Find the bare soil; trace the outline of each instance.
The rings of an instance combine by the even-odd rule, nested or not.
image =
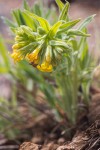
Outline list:
[[[63,121],[59,123],[55,122],[56,121],[45,116],[42,116],[39,118],[38,119],[34,125],[33,129],[32,127],[33,136],[31,140],[32,141],[27,141],[25,142],[21,145],[19,150],[100,150],[100,93],[96,93],[96,94],[92,96],[92,101],[90,106],[89,107],[89,113],[84,114],[80,120],[76,125],[69,128],[66,123],[66,131],[65,128],[65,122],[63,122]]]
[[[50,110],[48,110],[49,113],[42,114],[36,118],[32,119],[34,118],[28,117],[27,119],[27,123],[25,123],[25,125],[20,126],[20,129],[21,133],[16,139],[8,140],[8,139],[3,136],[5,135],[0,134],[0,149],[3,150],[100,150],[100,89],[92,87],[91,87],[90,91],[91,95],[91,102],[88,110],[84,107],[85,108],[82,114],[79,113],[79,117],[76,124],[72,126],[67,122],[69,121],[64,120],[57,122],[53,115],[50,115]],[[22,108],[21,109],[21,113],[22,111],[24,117],[27,117],[29,112],[27,111],[27,107],[24,103]],[[48,108],[44,107],[43,108],[47,109]],[[40,105],[42,108],[42,104]]]

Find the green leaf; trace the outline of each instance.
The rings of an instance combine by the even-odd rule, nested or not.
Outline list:
[[[14,17],[16,22],[17,22],[18,26],[20,26],[20,22],[18,10],[13,10],[12,13]]]
[[[56,98],[55,93],[54,95],[55,92],[53,86],[49,84],[45,81],[43,81],[43,83],[39,85],[42,92],[44,93],[47,100],[49,104],[53,107],[55,106]]]
[[[64,4],[60,1],[62,0],[55,0],[60,10],[62,11],[62,10],[64,6]]]
[[[33,80],[38,83],[40,83],[42,79],[41,80],[42,76],[38,75],[37,77],[37,70],[34,69],[33,66],[29,65],[26,61],[21,61],[21,62],[17,64],[18,69],[17,67],[18,70],[17,70],[19,73],[19,70],[24,70],[24,75],[25,73],[27,77],[32,79]]]
[[[16,28],[14,27],[10,27],[10,29],[15,35],[16,33]]]
[[[59,17],[59,20],[66,20],[67,17],[68,19],[68,14],[69,6],[69,2],[67,2],[64,6]]]
[[[36,42],[31,42],[31,43],[27,45],[22,47],[23,48],[18,49],[18,51],[20,51],[23,55],[27,55],[25,54],[33,52],[38,45],[38,43]]]
[[[95,13],[94,15],[87,17],[81,24],[78,28],[78,30],[82,30],[83,29],[92,21],[95,16]]]
[[[24,12],[34,19],[36,19],[40,24],[42,28],[48,32],[50,28],[50,26],[48,22],[48,21],[43,18],[31,13],[30,12],[25,10]]]
[[[40,35],[42,35],[46,34],[45,30],[41,27],[39,27],[38,26],[37,31]]]
[[[15,23],[11,21],[5,17],[1,16],[3,17],[1,17],[5,24],[6,24],[10,27],[16,28],[14,27],[16,27]]]
[[[31,12],[39,16],[39,17],[43,17],[44,16],[45,17],[46,12],[44,10],[44,2],[40,0],[37,0],[37,2],[36,0],[31,8]],[[48,9],[48,8],[47,7],[47,9]]]
[[[60,30],[58,32],[59,35],[61,32],[64,32],[69,29],[76,25],[81,19],[77,19],[77,20],[66,22],[68,23],[64,23],[60,26]]]
[[[25,21],[22,15],[22,13],[20,9],[16,9],[18,10],[13,10],[12,12],[15,19],[19,27],[21,25],[26,25]]]
[[[17,104],[17,94],[16,96],[17,92],[17,88],[16,85],[13,85],[12,89],[12,93],[10,94],[12,94],[11,98],[12,96],[11,101],[12,102],[10,102],[13,108],[16,108]]]
[[[0,35],[0,52],[2,59],[3,57],[4,64],[7,68],[8,70],[10,66],[10,62],[7,49],[5,45],[2,37]]]
[[[62,23],[62,21],[59,21],[53,25],[48,33],[48,37],[52,39],[56,34],[58,30]]]
[[[21,10],[18,10],[19,15],[20,25],[26,25],[26,23],[23,17],[22,12]]]
[[[34,14],[36,14],[38,16],[42,17],[42,13],[39,5],[37,4],[35,4],[33,10]]]
[[[78,48],[78,44],[76,39],[72,39],[71,42],[71,43],[75,52],[76,51],[80,48]]]
[[[47,19],[50,17],[51,13],[52,13],[50,9],[49,8],[46,14],[45,17]]]
[[[48,43],[52,46],[56,46],[61,48],[65,50],[69,50],[69,51],[73,49],[65,42],[61,41],[58,41],[52,40]]]
[[[80,61],[80,66],[82,70],[88,68],[89,65],[90,67],[91,60],[91,56],[88,51],[88,44],[86,38],[87,37],[82,37],[80,40],[78,47],[79,52],[78,53],[78,57]]]
[[[3,74],[8,73],[9,70],[8,69],[6,66],[2,66],[0,63],[0,74]]]
[[[33,29],[33,31],[36,31],[37,29],[37,24],[38,24],[35,19],[32,18],[28,15],[22,12],[23,17],[26,23],[26,25]]]
[[[35,41],[36,39],[36,33],[34,32],[31,31],[33,30],[26,28],[28,27],[23,25],[21,26],[20,26],[23,30],[29,37],[30,35],[32,39],[33,38]]]
[[[81,60],[82,61],[83,61],[85,57],[87,52],[88,52],[88,49],[87,42],[85,37],[82,37],[80,40],[79,46],[78,47],[79,51],[79,55],[78,56]]]
[[[67,35],[72,36],[72,35],[81,36],[89,37],[90,35],[91,34],[87,34],[79,30],[71,29],[69,31],[68,29]]]
[[[30,8],[26,0],[24,0],[23,3],[23,8],[30,11]]]

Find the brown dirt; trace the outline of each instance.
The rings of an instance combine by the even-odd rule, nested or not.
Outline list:
[[[30,142],[25,142],[21,145],[19,150],[99,150],[100,146],[100,93],[96,93],[98,94],[93,95],[91,104],[89,108],[89,113],[84,115],[75,127],[70,128],[66,130],[64,129],[65,123],[63,122],[59,123],[59,124],[52,119],[48,118],[45,116],[44,115],[42,119],[41,116],[36,122],[32,130],[33,134],[33,136]],[[68,133],[72,133],[70,134],[68,136]],[[66,127],[67,129],[67,125],[66,123]]]

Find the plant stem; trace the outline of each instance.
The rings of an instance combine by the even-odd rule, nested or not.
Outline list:
[[[77,69],[76,67],[72,73],[72,91],[73,89],[72,96],[72,119],[71,119],[73,124],[77,123],[76,122],[77,111],[77,107],[78,95],[77,96],[78,90],[78,84],[77,73]]]

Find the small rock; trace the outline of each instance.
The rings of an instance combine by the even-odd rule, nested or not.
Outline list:
[[[53,143],[54,142],[50,142],[50,143],[43,147],[42,150],[56,150],[58,147],[58,145]]]
[[[57,137],[57,135],[53,133],[51,134],[50,134],[49,138],[52,139],[56,139]]]
[[[21,145],[19,150],[40,150],[40,146],[31,142],[25,142]]]
[[[65,139],[63,138],[59,138],[58,140],[58,144],[61,145],[65,142]]]
[[[64,145],[66,146],[61,146],[56,150],[75,150],[73,147],[69,146]],[[78,150],[78,149],[77,148],[77,150]]]
[[[38,136],[39,135],[35,136],[34,136],[31,141],[34,143],[39,144],[43,143],[44,138],[43,137],[42,135]]]

